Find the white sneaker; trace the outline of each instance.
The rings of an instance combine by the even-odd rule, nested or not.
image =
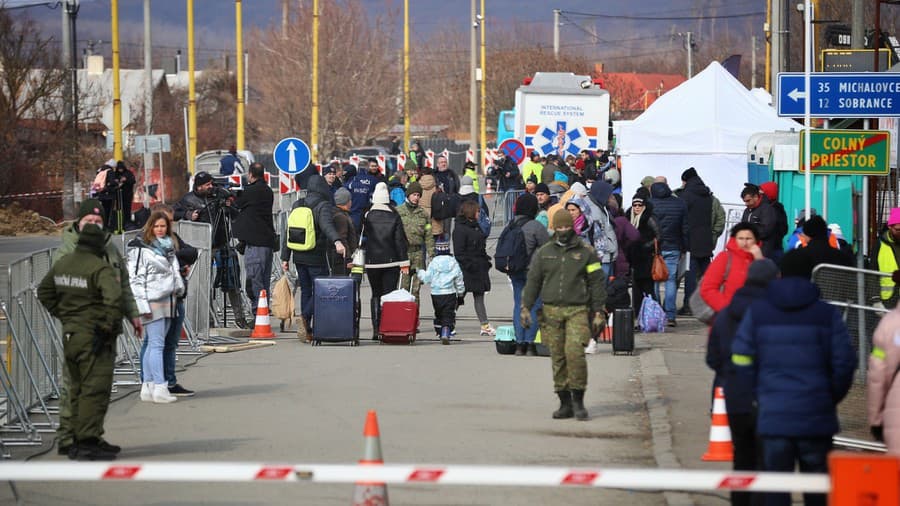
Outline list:
[[[585,353],[588,354],[595,354],[599,353],[599,347],[595,339],[590,339],[589,343],[585,349]]]
[[[481,326],[480,333],[481,336],[490,336],[492,337],[496,335],[496,329],[490,326],[490,324],[486,324]]]
[[[167,382],[160,384],[153,384],[152,397],[153,402],[158,403],[169,403],[176,402],[178,398],[176,396],[169,394]]]
[[[140,394],[140,400],[146,402],[153,402],[152,391],[152,383],[143,383]]]

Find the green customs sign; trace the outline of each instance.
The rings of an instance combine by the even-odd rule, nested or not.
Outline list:
[[[810,130],[810,165],[812,174],[888,175],[890,168],[890,136],[888,131],[862,130]],[[799,162],[800,172],[804,170],[805,134],[800,132]]]

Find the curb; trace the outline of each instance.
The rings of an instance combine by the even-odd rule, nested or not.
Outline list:
[[[672,441],[672,432],[667,405],[667,401],[663,397],[658,386],[657,377],[670,374],[661,349],[653,349],[640,354],[640,364],[642,392],[646,405],[650,423],[654,457],[659,468],[682,469],[681,465],[673,450]],[[689,493],[665,491],[663,495],[668,506],[696,506]]]

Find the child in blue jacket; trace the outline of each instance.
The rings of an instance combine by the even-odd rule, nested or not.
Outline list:
[[[435,256],[425,270],[417,270],[417,275],[423,283],[430,284],[432,301],[434,312],[434,327],[440,338],[443,345],[449,345],[451,333],[455,327],[456,308],[461,305],[465,291],[463,274],[456,259],[451,255],[449,242],[445,240],[438,240],[435,244]]]

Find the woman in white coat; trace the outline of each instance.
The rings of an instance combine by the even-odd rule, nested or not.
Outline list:
[[[142,235],[129,243],[128,259],[131,288],[144,325],[144,338],[148,340],[148,347],[141,364],[144,381],[141,392],[141,401],[161,403],[175,402],[178,398],[169,393],[163,367],[163,350],[168,329],[174,315],[176,298],[184,292],[184,285],[179,272],[180,268],[175,255],[176,244],[171,221],[165,213],[157,211],[152,213],[144,227]]]

